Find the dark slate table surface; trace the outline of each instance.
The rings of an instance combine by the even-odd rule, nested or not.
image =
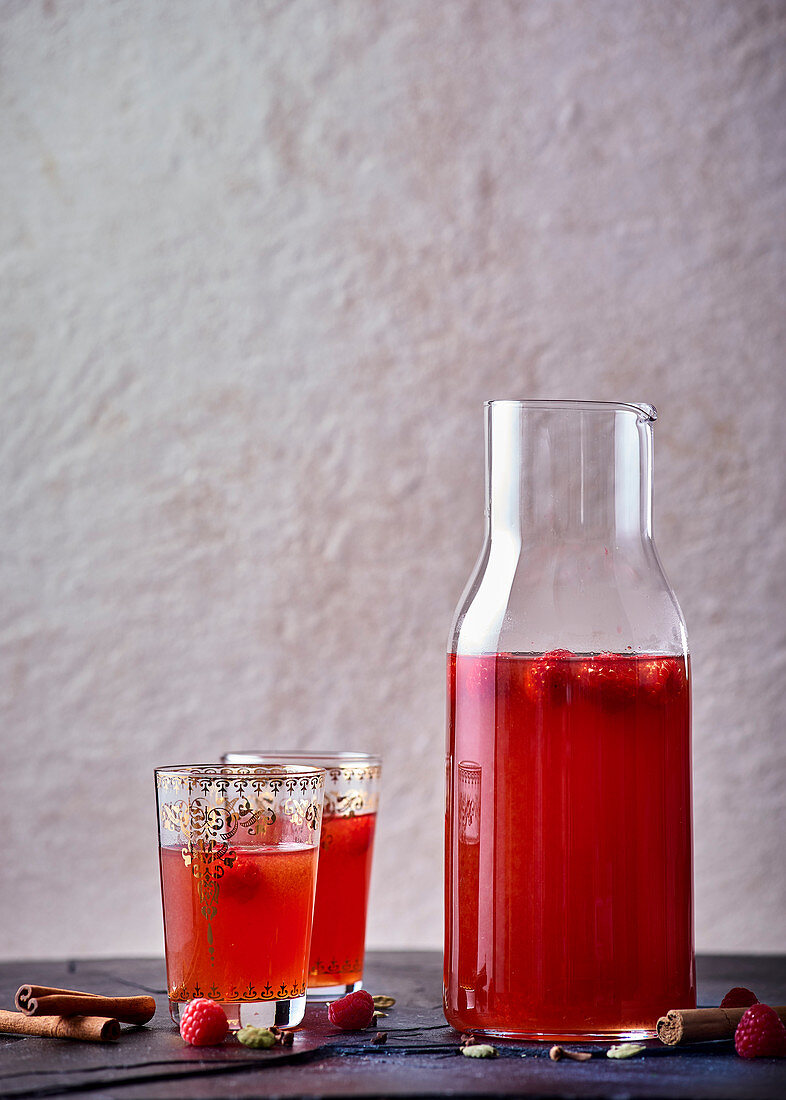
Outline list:
[[[767,1059],[747,1062],[737,1057],[731,1043],[704,1044],[682,1049],[666,1048],[653,1039],[642,1056],[621,1062],[605,1058],[606,1044],[565,1044],[596,1052],[591,1062],[552,1062],[548,1058],[549,1044],[497,1042],[501,1057],[494,1060],[472,1060],[458,1054],[459,1036],[446,1025],[441,1011],[441,958],[437,952],[370,952],[366,968],[366,984],[372,993],[395,995],[397,1003],[380,1026],[389,1036],[386,1046],[370,1046],[371,1033],[339,1033],[328,1024],[325,1007],[312,1004],[290,1050],[253,1051],[233,1041],[216,1048],[191,1048],[184,1045],[168,1016],[163,963],[160,959],[29,961],[0,964],[0,1007],[13,1007],[13,993],[25,981],[111,994],[154,992],[160,1008],[150,1026],[124,1029],[119,1043],[97,1044],[0,1035],[0,1097],[86,1096],[118,1100],[224,1097],[481,1097],[504,1096],[645,1098],[786,1098],[786,1060]],[[698,960],[700,1004],[717,1004],[731,985],[746,984],[771,1005],[786,1003],[786,957],[702,957]]]

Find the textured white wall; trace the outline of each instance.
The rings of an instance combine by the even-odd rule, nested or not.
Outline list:
[[[697,927],[700,949],[786,949],[783,845],[784,707],[784,261],[786,9],[783,3],[601,0],[592,4],[485,0],[295,0],[284,2],[189,0],[1,0],[1,311],[2,713],[0,954],[18,956],[161,951],[151,767],[214,757],[224,748],[260,745],[367,747],[385,754],[384,807],[376,860],[370,938],[375,945],[440,943],[444,648],[451,614],[479,547],[482,525],[482,400],[493,395],[653,400],[662,415],[656,430],[656,528],[660,550],[686,613],[694,655]]]

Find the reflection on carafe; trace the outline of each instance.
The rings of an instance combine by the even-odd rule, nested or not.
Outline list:
[[[480,865],[481,766],[473,761],[463,761],[458,764],[458,865],[460,930],[458,940],[458,969],[459,981],[466,1008],[474,1008],[479,963],[478,956],[478,921]]]

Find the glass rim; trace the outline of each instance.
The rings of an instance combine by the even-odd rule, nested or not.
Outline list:
[[[363,752],[330,750],[321,751],[296,750],[292,751],[273,749],[268,751],[254,750],[236,750],[222,754],[222,763],[228,766],[238,766],[246,763],[253,764],[255,758],[260,764],[280,762],[284,763],[289,760],[296,762],[305,762],[320,761],[313,766],[321,768],[333,766],[348,766],[357,765],[382,766],[382,757],[377,754]]]
[[[325,769],[319,765],[295,764],[288,765],[284,763],[272,761],[268,762],[259,761],[235,763],[226,762],[159,766],[154,769],[154,775],[170,775],[185,778],[220,780],[224,779],[233,780],[245,777],[253,778],[261,775],[265,776],[295,778],[325,777]],[[224,769],[233,769],[225,774]]]
[[[492,399],[484,402],[484,407],[489,408],[496,406],[514,406],[519,408],[536,410],[605,412],[618,411],[632,412],[641,420],[647,422],[656,422],[658,415],[656,407],[649,402],[634,402],[561,399]]]

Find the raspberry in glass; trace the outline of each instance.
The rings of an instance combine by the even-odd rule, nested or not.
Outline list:
[[[572,664],[575,654],[566,649],[554,649],[535,659],[529,671],[531,687],[535,696],[539,694],[557,705],[566,701],[573,674]]]
[[[639,670],[636,659],[630,655],[605,652],[583,660],[577,668],[577,681],[586,698],[599,700],[605,708],[625,705],[635,700],[637,691]]]

